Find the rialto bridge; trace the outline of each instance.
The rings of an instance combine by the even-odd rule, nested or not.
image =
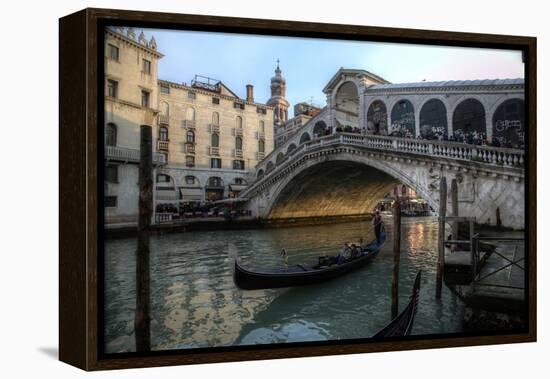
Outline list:
[[[440,176],[446,176],[448,183],[455,177],[459,185],[459,206],[461,215],[476,217],[479,223],[497,224],[497,209],[504,226],[520,229],[524,228],[524,88],[523,79],[435,82],[391,84],[367,71],[340,69],[324,88],[327,99],[327,106],[257,165],[255,171],[255,182],[239,195],[247,200],[246,206],[255,216],[272,219],[364,214],[370,213],[384,194],[400,182],[412,188],[436,210],[438,209]]]

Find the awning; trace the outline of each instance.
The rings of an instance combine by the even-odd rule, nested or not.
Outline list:
[[[226,199],[218,200],[212,203],[217,204],[227,204],[244,202],[248,201],[248,198],[228,198]]]
[[[242,191],[247,188],[247,185],[243,185],[231,184],[229,186],[231,191],[238,192]]]
[[[202,188],[198,187],[180,187],[180,191],[182,198],[183,201],[203,201],[204,199]]]

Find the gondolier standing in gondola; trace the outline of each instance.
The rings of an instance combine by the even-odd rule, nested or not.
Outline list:
[[[289,269],[288,268],[288,255],[285,249],[283,247],[280,254],[284,261],[285,266],[285,270]]]
[[[376,208],[375,213],[375,214],[372,221],[373,223],[377,244],[380,244],[381,240],[381,230],[383,225],[383,221],[379,210],[377,209]]]

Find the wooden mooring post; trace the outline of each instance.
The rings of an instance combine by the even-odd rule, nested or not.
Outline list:
[[[140,132],[140,152],[139,175],[139,208],[138,231],[138,239],[136,257],[136,299],[135,322],[135,339],[137,352],[146,352],[150,351],[150,230],[153,201],[152,154],[152,126],[142,125]]]
[[[394,236],[393,241],[393,259],[392,282],[392,295],[391,318],[393,319],[397,317],[398,313],[398,299],[399,293],[398,289],[399,277],[399,270],[401,242],[401,209],[400,202],[396,199],[393,209],[393,232]]]
[[[459,217],[458,200],[458,187],[457,180],[455,177],[451,182],[451,215],[455,217]],[[458,221],[452,221],[452,240],[458,240],[459,225]],[[452,251],[456,250],[456,245],[452,245],[451,248]]]
[[[437,273],[436,274],[436,298],[439,299],[441,298],[444,265],[445,255],[445,223],[447,200],[447,184],[446,179],[443,175],[440,180],[440,188],[439,211],[439,225],[438,248]]]

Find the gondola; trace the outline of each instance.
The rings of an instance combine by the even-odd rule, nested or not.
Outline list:
[[[371,262],[378,254],[386,239],[386,233],[382,227],[379,243],[375,240],[363,247],[356,257],[339,264],[337,263],[329,264],[330,257],[319,257],[319,262],[311,266],[307,266],[300,264],[283,269],[267,271],[252,271],[244,268],[239,264],[238,259],[235,260],[234,281],[239,288],[247,290],[273,288],[277,288],[299,286],[315,284],[327,281],[343,275],[360,268]]]
[[[416,313],[417,312],[421,277],[421,270],[417,274],[413,287],[412,294],[409,303],[402,312],[385,327],[372,337],[377,338],[396,337],[407,336],[411,333]]]

